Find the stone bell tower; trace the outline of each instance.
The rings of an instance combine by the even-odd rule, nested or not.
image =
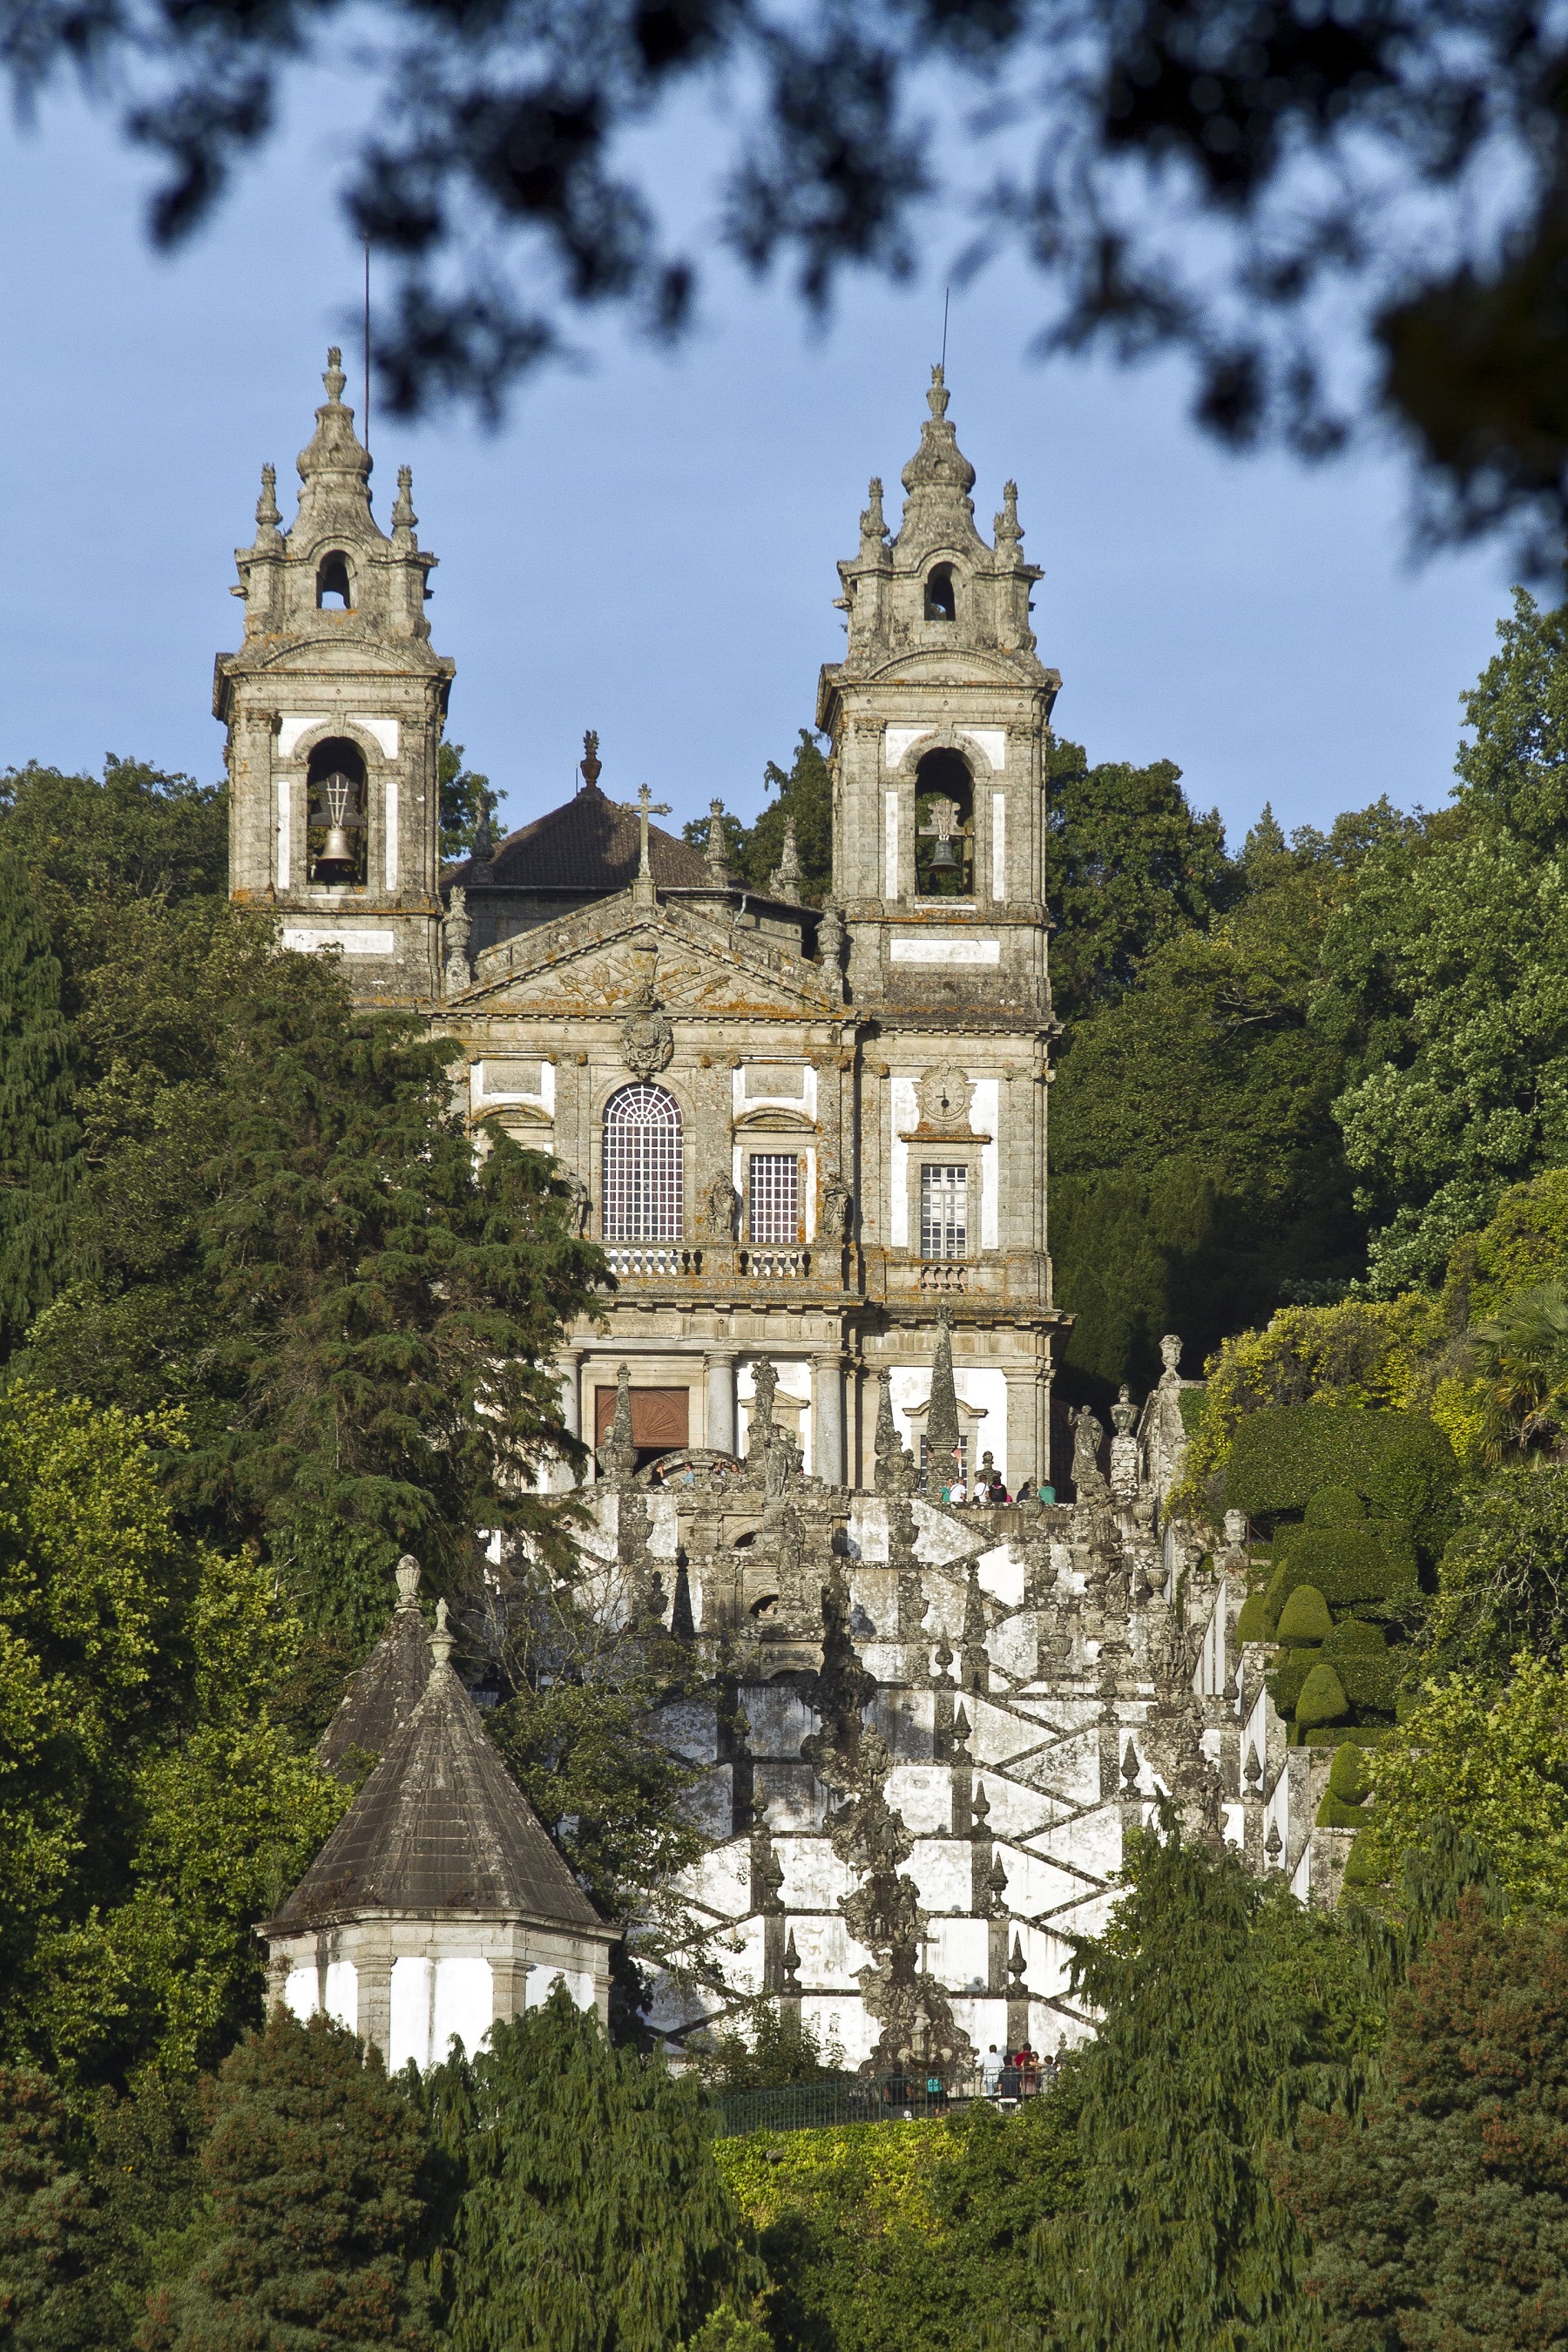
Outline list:
[[[231,892],[236,900],[278,909],[287,947],[341,950],[356,997],[378,1003],[427,1003],[439,989],[437,755],[455,664],[432,652],[424,608],[436,557],[418,549],[409,468],[401,468],[389,539],[373,518],[369,488],[372,458],[356,436],[337,349],[331,350],[314,436],[297,461],[302,487],[293,524],[280,531],[274,467],[265,466],[253,545],[236,551],[246,624],[241,649],[216,658],[214,713],[226,725],[231,802]]]
[[[1007,483],[990,546],[976,530],[970,494],[976,477],[946,417],[949,397],[941,367],[934,368],[920,447],[901,475],[907,496],[899,530],[889,543],[879,480],[872,480],[857,556],[839,565],[848,639],[843,660],[821,671],[817,724],[832,737],[836,894],[850,933],[850,988],[858,1003],[885,999],[905,1005],[955,1003],[973,995],[1044,1013],[1047,1006],[1044,850],[1046,742],[1060,674],[1041,665],[1029,623],[1030,593],[1041,572],[1023,560],[1016,485]]]

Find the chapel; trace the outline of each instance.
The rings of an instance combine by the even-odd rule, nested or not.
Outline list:
[[[816,690],[832,782],[832,888],[808,904],[791,843],[761,892],[727,870],[718,775],[704,850],[658,825],[666,810],[613,777],[591,728],[573,797],[440,869],[437,762],[455,664],[431,648],[429,574],[405,467],[384,532],[334,351],[287,530],[267,467],[253,544],[237,551],[244,639],[216,663],[215,711],[227,730],[235,898],[275,910],[286,946],[339,951],[363,1003],[416,1009],[458,1045],[465,1102],[556,1161],[616,1282],[559,1352],[563,1418],[589,1450],[584,1569],[620,1637],[689,1642],[706,1662],[711,1697],[672,1711],[668,1741],[689,1762],[707,1853],[681,1891],[693,1939],[659,1962],[650,2021],[673,2049],[763,1997],[796,2011],[829,2049],[874,2075],[919,2063],[954,2081],[992,2044],[1054,2049],[1090,2029],[1072,1990],[1072,1938],[1104,1923],[1128,1838],[1163,1802],[1308,1896],[1333,1887],[1350,1833],[1318,1824],[1329,1751],[1293,1744],[1265,1688],[1266,1648],[1236,1638],[1249,1570],[1240,1522],[1208,1553],[1164,1510],[1186,1444],[1179,1339],[1142,1409],[1122,1392],[1110,1438],[1085,1408],[1054,1490],[1050,1414],[1053,1350],[1072,1320],[1054,1296],[1047,1227],[1047,1101],[1053,1043],[1046,869],[1049,728],[1060,677],[1038,657],[1016,485],[982,533],[939,366],[893,524],[873,478],[854,551],[837,565],[845,642]],[[537,1823],[486,1764],[479,1719],[420,1617],[404,1610],[347,1699],[322,1755],[382,1757],[331,1844],[267,1928],[275,1983],[420,2061],[561,1981],[603,2009],[609,1941]],[[942,1492],[954,1460],[1026,1500],[959,1510]]]

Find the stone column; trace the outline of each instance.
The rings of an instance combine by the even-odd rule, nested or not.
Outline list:
[[[562,1422],[572,1436],[582,1436],[581,1382],[582,1349],[569,1347],[560,1350],[556,1359],[556,1372],[560,1386]],[[561,1473],[567,1486],[575,1485],[584,1474],[574,1471],[567,1465],[562,1465]]]
[[[813,1357],[813,1385],[814,1475],[828,1486],[842,1486],[845,1482],[845,1462],[842,1358],[836,1351]]]
[[[705,1355],[706,1386],[705,1407],[705,1444],[709,1449],[733,1455],[736,1446],[735,1350],[706,1350]]]
[[[1049,1482],[1048,1390],[1037,1370],[1006,1372],[1007,1421],[1006,1433],[1007,1485],[1016,1496],[1026,1478],[1033,1478],[1037,1486]]]
[[[354,1954],[357,1976],[357,2032],[363,2040],[374,2045],[390,2063],[392,1951],[389,1941],[382,1950],[371,1951],[361,1949]]]

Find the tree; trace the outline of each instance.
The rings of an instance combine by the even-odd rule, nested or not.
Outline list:
[[[1404,831],[1404,820],[1384,803],[1339,819],[1328,835],[1303,829],[1287,849],[1256,839],[1242,864],[1240,899],[1203,929],[1175,927],[1145,955],[1131,982],[1071,1031],[1052,1099],[1053,1245],[1059,1302],[1085,1311],[1063,1357],[1068,1372],[1103,1385],[1153,1377],[1161,1332],[1180,1329],[1196,1357],[1242,1324],[1265,1318],[1284,1297],[1343,1286],[1362,1266],[1362,1235],[1340,1142],[1329,1115],[1342,1071],[1312,1019],[1321,941],[1333,911],[1354,893],[1361,866],[1379,839]]]
[[[1439,1929],[1393,2006],[1383,2068],[1386,2088],[1360,2119],[1310,2112],[1301,2118],[1300,2149],[1280,2160],[1278,2185],[1313,2242],[1306,2275],[1328,2352],[1421,2352],[1440,2343],[1497,2352],[1559,2343],[1568,2332],[1568,2152],[1563,2119],[1568,2084],[1568,1924],[1514,1919],[1500,1925],[1474,1895]]]
[[[489,1129],[482,1158],[450,1092],[451,1041],[432,1039],[416,1018],[354,1013],[336,963],[275,950],[269,924],[226,905],[165,908],[142,901],[119,911],[110,953],[87,980],[81,1026],[95,1079],[84,1102],[89,1159],[82,1221],[102,1271],[59,1301],[34,1331],[26,1376],[105,1401],[184,1404],[190,1443],[167,1463],[172,1493],[214,1540],[266,1539],[322,1591],[320,1554],[331,1529],[375,1542],[339,1550],[339,1569],[362,1569],[369,1589],[331,1601],[359,1637],[384,1620],[397,1551],[416,1548],[438,1582],[454,1590],[477,1571],[479,1528],[523,1531],[560,1555],[554,1507],[539,1496],[533,1474],[542,1457],[575,1458],[549,1365],[563,1319],[588,1309],[601,1259],[572,1233],[567,1196],[547,1160]]]
[[[378,2053],[320,2014],[304,2026],[276,2007],[261,2033],[250,2035],[226,2061],[218,2076],[213,2127],[201,2158],[220,2235],[173,2298],[168,2338],[174,2352],[250,2352],[255,2346],[289,2347],[289,2352],[362,2352],[373,2345],[430,2346],[429,2303],[419,2258],[427,2213],[418,2188],[426,2151],[416,2113],[402,2093],[388,2082]]]
[[[765,805],[751,827],[730,813],[723,819],[725,851],[731,871],[738,880],[760,891],[767,889],[783,856],[787,825],[794,824],[802,896],[806,903],[819,904],[832,882],[832,788],[826,761],[810,731],[802,728],[792,764],[787,771],[770,760],[764,770],[764,790],[778,792],[778,799]],[[708,847],[710,819],[689,820],[683,827],[683,839],[700,851]]]
[[[722,2301],[753,2294],[764,2280],[742,2248],[741,2221],[718,2176],[701,2095],[694,2080],[671,2078],[662,2061],[612,2048],[595,2014],[578,2011],[559,1986],[542,2007],[492,2029],[489,2047],[471,2061],[458,2057],[432,2072],[423,2094],[437,2140],[459,2165],[463,2184],[444,2268],[452,2352],[662,2352],[680,2336],[692,2335]]]
[[[458,388],[492,412],[517,374],[563,349],[562,310],[616,302],[665,340],[694,316],[698,265],[659,219],[662,143],[629,154],[625,133],[671,108],[717,102],[725,128],[703,216],[753,272],[788,259],[806,303],[821,310],[850,266],[908,273],[921,217],[978,222],[981,254],[1015,243],[1046,278],[1039,333],[1058,350],[1100,346],[1124,360],[1174,346],[1193,362],[1199,420],[1237,445],[1270,431],[1316,458],[1342,445],[1359,412],[1335,395],[1347,310],[1361,328],[1364,411],[1399,428],[1433,484],[1428,527],[1463,532],[1503,520],[1560,536],[1564,488],[1563,328],[1551,296],[1563,245],[1560,173],[1565,114],[1544,17],[1469,16],[1439,0],[1371,0],[1345,23],[1308,9],[1103,7],[1072,19],[973,0],[845,13],[831,1],[783,12],[763,0],[624,0],[593,10],[519,0],[502,15],[446,15],[381,0],[367,117],[345,194],[352,223],[394,261],[396,312],[377,337],[384,396],[406,411]],[[282,113],[277,82],[347,15],[296,0],[257,19],[156,18],[105,7],[92,25],[98,82],[163,168],[151,215],[160,241],[190,234]],[[73,14],[25,12],[5,54],[24,96],[79,58],[83,34]]]
[[[1496,1685],[1507,1679],[1512,1659],[1520,1651],[1560,1665],[1568,1647],[1568,1469],[1554,1465],[1508,1471],[1477,1491],[1440,1563],[1437,1593],[1425,1633],[1424,1646],[1430,1671],[1468,1673]]]
[[[82,2149],[54,2085],[40,2072],[0,2066],[0,2339],[10,2352],[98,2352],[121,2338],[100,2264],[100,2231],[90,2189],[83,2176]]]
[[[1290,2213],[1276,2198],[1263,2168],[1263,2143],[1307,2065],[1336,2056],[1332,2013],[1309,1970],[1285,1969],[1279,1947],[1289,1927],[1273,1915],[1282,1898],[1250,1881],[1232,1851],[1213,1857],[1179,1836],[1169,1815],[1161,1832],[1136,1840],[1126,1874],[1127,1889],[1103,1937],[1081,1944],[1074,1960],[1074,1988],[1103,2018],[1099,2035],[1080,2057],[1082,2199],[1042,2241],[1037,2297],[1055,2315],[1047,2335],[1054,2352],[1099,2352],[1112,2345],[1159,2345],[1205,2352],[1218,2345],[1305,2347],[1312,2342],[1310,2315],[1299,2292],[1306,2243]]]
[[[101,780],[60,772],[33,762],[0,772],[0,843],[43,883],[60,946],[91,919],[89,910],[99,902],[146,898],[174,903],[192,896],[218,895],[227,889],[227,786],[205,787],[183,773],[167,773],[134,759],[109,756]]]
[[[1394,1882],[1405,1859],[1428,1843],[1433,1817],[1442,1815],[1485,1850],[1495,1866],[1500,1885],[1513,1901],[1560,1913],[1568,1904],[1568,1675],[1521,1652],[1512,1662],[1511,1678],[1500,1692],[1494,1681],[1463,1674],[1426,1683],[1402,1721],[1399,1739],[1380,1748],[1371,1760],[1374,1807],[1356,1846],[1357,1878],[1365,1885]]]
[[[439,858],[443,866],[453,863],[472,852],[481,816],[493,821],[500,795],[490,788],[489,776],[466,770],[464,746],[443,741],[438,751],[439,821]]]
[[[1181,769],[1167,760],[1142,769],[1110,761],[1089,767],[1082,747],[1059,739],[1051,745],[1047,847],[1047,905],[1056,930],[1051,957],[1053,999],[1058,1017],[1070,1025],[1100,1003],[1126,990],[1152,950],[1187,929],[1203,929],[1239,895],[1217,811],[1202,817],[1191,812],[1180,785]]]
[[[1491,1216],[1504,1190],[1568,1159],[1568,879],[1562,855],[1568,828],[1568,608],[1542,611],[1521,590],[1511,616],[1498,625],[1502,648],[1464,702],[1474,740],[1459,751],[1456,805],[1415,832],[1391,832],[1364,859],[1356,893],[1324,932],[1321,1023],[1344,1057],[1349,1083],[1333,1107],[1373,1230],[1372,1276],[1383,1292],[1438,1280],[1456,1244]]]
[[[60,964],[52,949],[48,927],[18,860],[5,849],[0,831],[0,1359],[8,1354],[66,1277],[72,1261],[71,1202],[79,1164],[79,1124],[75,1115],[77,1065],[74,1039],[60,1009]]]

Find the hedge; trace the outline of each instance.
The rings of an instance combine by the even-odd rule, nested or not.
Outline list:
[[[1395,1650],[1378,1656],[1368,1654],[1340,1655],[1331,1662],[1348,1698],[1356,1708],[1392,1717],[1405,1662],[1401,1653]]]
[[[1329,1788],[1335,1797],[1347,1804],[1363,1804],[1369,1793],[1372,1785],[1363,1750],[1352,1742],[1345,1742],[1336,1749],[1330,1773]]]
[[[1238,1646],[1250,1643],[1268,1643],[1274,1639],[1273,1621],[1268,1612],[1265,1594],[1260,1591],[1249,1595],[1243,1604],[1237,1622],[1235,1638]]]
[[[1306,1729],[1338,1723],[1350,1713],[1350,1700],[1338,1673],[1331,1664],[1315,1659],[1303,1683],[1296,1704],[1295,1719],[1299,1728]]]
[[[1418,1589],[1418,1570],[1406,1528],[1399,1522],[1364,1521],[1323,1530],[1302,1528],[1296,1531],[1282,1560],[1276,1569],[1268,1590],[1268,1604],[1278,1623],[1290,1593],[1299,1586],[1309,1585],[1320,1591],[1331,1608],[1346,1609],[1361,1602],[1393,1599]]]
[[[1323,1654],[1336,1661],[1354,1656],[1382,1657],[1388,1650],[1387,1634],[1383,1627],[1352,1616],[1342,1621],[1323,1643]]]
[[[1331,1790],[1322,1799],[1316,1818],[1318,1825],[1330,1828],[1362,1828],[1369,1818],[1364,1805],[1343,1801],[1335,1796]]]
[[[1324,1595],[1310,1584],[1297,1584],[1289,1593],[1278,1621],[1276,1637],[1279,1642],[1290,1646],[1317,1645],[1325,1641],[1333,1631],[1333,1622]]]
[[[1225,1506],[1265,1519],[1302,1512],[1322,1489],[1345,1488],[1373,1506],[1373,1512],[1417,1523],[1417,1537],[1426,1549],[1441,1537],[1451,1517],[1459,1468],[1447,1438],[1433,1423],[1420,1415],[1313,1404],[1261,1410],[1243,1416],[1236,1430],[1225,1470]]]

